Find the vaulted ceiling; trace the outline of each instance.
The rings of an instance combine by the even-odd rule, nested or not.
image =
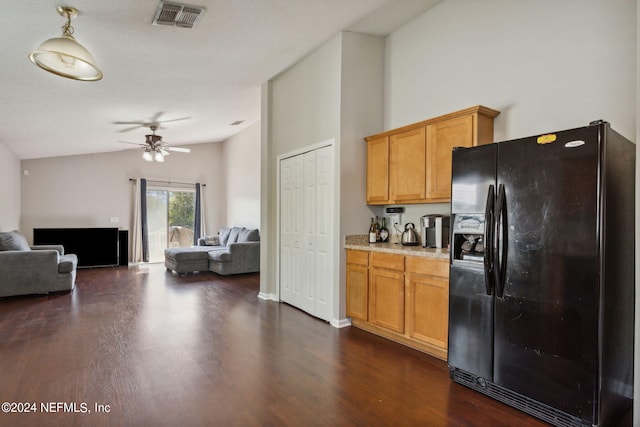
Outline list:
[[[180,145],[222,141],[260,120],[260,88],[263,83],[292,65],[311,51],[341,31],[352,31],[385,36],[443,0],[187,0],[186,3],[207,8],[194,29],[151,24],[160,0],[113,0],[109,1],[73,0],[69,3],[46,0],[5,0],[3,4],[3,36],[0,41],[3,58],[0,70],[0,84],[3,92],[0,120],[0,142],[21,159],[105,152],[136,148],[118,141],[142,142],[150,130],[143,127],[121,132],[132,127],[114,123],[131,121],[150,122],[189,118],[167,123],[158,131],[169,144]],[[80,13],[72,22],[76,40],[90,50],[105,76],[96,82],[73,81],[41,70],[29,61],[28,55],[47,39],[60,36],[65,20],[56,11],[56,6],[74,6]]]

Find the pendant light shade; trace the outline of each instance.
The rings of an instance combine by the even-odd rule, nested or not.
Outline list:
[[[150,149],[145,149],[145,150],[142,157],[145,161],[149,161],[149,162],[153,161],[153,154],[152,154]]]
[[[77,16],[77,10],[71,7],[61,6],[57,8],[59,14],[67,18],[67,22],[63,29],[63,33],[61,37],[52,38],[42,43],[39,48],[30,54],[29,58],[36,65],[50,72],[63,77],[84,81],[95,81],[103,78],[103,74],[97,66],[93,57],[88,50],[74,39],[73,35],[73,27],[71,27],[71,18]]]

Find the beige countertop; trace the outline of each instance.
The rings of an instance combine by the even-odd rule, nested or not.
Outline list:
[[[408,256],[417,256],[441,259],[449,259],[449,250],[445,249],[425,248],[421,246],[404,246],[399,243],[368,243],[368,235],[349,235],[345,237],[344,244],[344,248],[347,249],[361,250],[375,252],[382,252],[398,254]]]

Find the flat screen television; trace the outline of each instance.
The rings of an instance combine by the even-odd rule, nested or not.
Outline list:
[[[72,253],[78,255],[78,267],[116,266],[119,262],[119,232],[118,228],[34,228],[34,245],[60,244],[64,246],[65,253]]]

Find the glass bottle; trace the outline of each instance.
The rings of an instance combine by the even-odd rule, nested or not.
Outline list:
[[[386,226],[386,218],[382,216],[382,225],[380,231],[380,241],[385,243],[389,241],[389,232]]]
[[[371,222],[369,230],[369,243],[376,243],[376,232],[374,219],[372,216],[371,221]]]

